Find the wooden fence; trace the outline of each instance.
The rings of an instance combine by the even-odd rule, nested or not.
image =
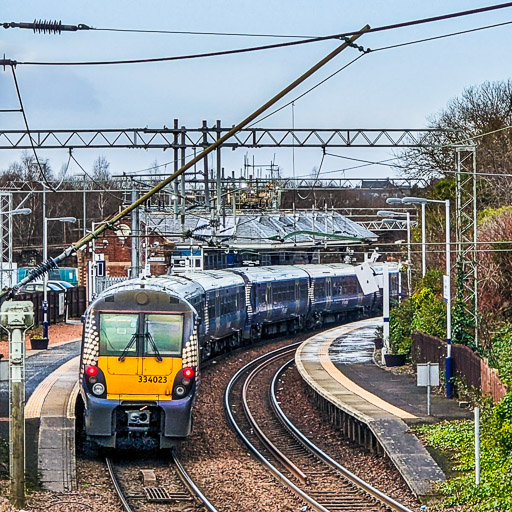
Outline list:
[[[70,288],[63,292],[47,291],[48,303],[48,320],[51,325],[65,320],[66,316],[66,309],[68,317],[73,318],[80,318],[86,308],[86,289],[83,285],[78,287]],[[42,325],[43,321],[43,291],[38,292],[22,293],[16,295],[16,300],[24,300],[31,301],[34,306],[34,325]],[[64,301],[63,308],[59,308],[59,296],[64,293]]]
[[[494,401],[499,401],[507,392],[507,388],[499,378],[497,371],[489,366],[486,360],[482,358],[468,347],[463,345],[452,344],[452,353],[454,368],[454,375],[464,381],[468,387],[472,387],[481,390],[482,393],[492,396]],[[420,332],[413,333],[413,343],[411,355],[413,362],[418,363],[435,362],[440,364],[440,368],[444,369],[444,362],[446,354],[446,341]]]

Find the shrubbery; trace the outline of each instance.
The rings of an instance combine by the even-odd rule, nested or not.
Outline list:
[[[440,281],[442,274],[436,271],[427,272],[418,291],[392,308],[390,314],[390,345],[392,354],[410,354],[412,343],[412,334],[416,329],[432,336],[446,337],[446,307],[440,296]]]
[[[490,365],[498,370],[501,381],[508,385],[509,389],[512,389],[512,324],[507,323],[501,326],[494,335],[490,344],[490,347],[486,354],[488,358]]]
[[[503,512],[512,510],[512,445],[512,393],[508,393],[496,407],[487,406],[482,409],[480,443],[481,441],[481,485],[476,487],[474,469],[474,426],[472,421],[445,422],[435,425],[427,425],[416,428],[424,437],[427,444],[448,454],[453,462],[453,468],[458,474],[440,485],[439,490],[445,498],[443,504],[445,506],[463,505],[465,510],[472,512],[502,511]]]

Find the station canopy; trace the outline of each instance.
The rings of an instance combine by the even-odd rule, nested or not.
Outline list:
[[[222,216],[215,222],[206,214],[196,213],[192,215],[187,213],[182,227],[180,214],[175,217],[174,213],[148,212],[141,212],[141,219],[148,232],[160,235],[174,244],[184,244],[226,247],[237,249],[275,249],[295,247],[314,247],[322,244],[332,246],[343,246],[364,242],[369,243],[377,241],[378,236],[364,227],[336,212],[310,211],[309,212],[285,213],[280,212],[262,213],[246,212]]]

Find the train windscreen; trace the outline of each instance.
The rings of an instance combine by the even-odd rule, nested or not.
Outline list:
[[[123,359],[127,357],[136,357],[140,355],[148,357],[181,357],[183,330],[183,315],[163,314],[154,314],[100,313],[100,356],[117,356]]]
[[[137,343],[139,318],[139,314],[118,314],[104,313],[100,315],[100,356],[119,356],[124,352],[125,357],[135,357],[137,354]]]
[[[159,354],[162,356],[181,356],[181,352],[183,332],[183,315],[147,314],[146,321],[144,352],[144,356],[153,356]]]

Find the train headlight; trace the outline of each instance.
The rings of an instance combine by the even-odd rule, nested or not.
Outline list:
[[[190,378],[186,378],[186,377],[182,379],[182,384],[185,386],[189,386],[191,384],[192,380]]]
[[[105,392],[105,388],[104,384],[97,382],[92,387],[92,391],[95,395],[99,396],[103,394]]]
[[[186,387],[182,385],[179,385],[175,387],[174,392],[178,397],[181,397],[185,395],[186,391]]]

